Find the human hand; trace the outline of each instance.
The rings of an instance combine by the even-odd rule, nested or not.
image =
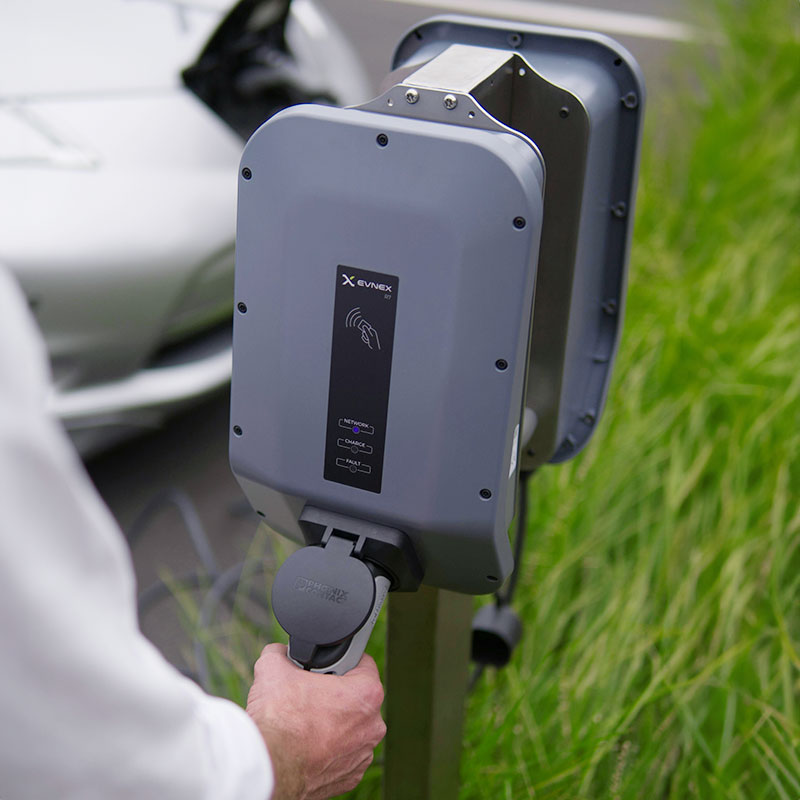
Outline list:
[[[380,715],[383,691],[375,661],[368,655],[363,656],[358,666],[343,676],[325,675],[303,671],[288,660],[285,645],[271,644],[265,647],[255,666],[255,677],[248,696],[247,711],[260,730],[269,751],[275,773],[275,788],[271,800],[323,800],[350,790],[358,784],[373,758],[373,750],[385,735],[386,727]]]

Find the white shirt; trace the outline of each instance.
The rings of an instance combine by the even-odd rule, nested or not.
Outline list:
[[[127,543],[94,489],[61,426],[44,412],[49,375],[44,348],[16,282],[0,267],[0,799],[87,800],[267,800],[273,789],[272,769],[262,738],[249,716],[233,702],[209,696],[171,667],[138,630],[134,579]]]

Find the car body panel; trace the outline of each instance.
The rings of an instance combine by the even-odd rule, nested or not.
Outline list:
[[[181,72],[195,60],[229,8],[229,2],[176,3],[155,0],[9,0],[0,11],[0,261],[12,270],[28,297],[46,341],[53,372],[52,408],[63,420],[86,455],[139,428],[157,424],[170,412],[226,384],[230,377],[230,336],[223,330],[232,310],[236,190],[242,139],[182,83]],[[346,104],[360,103],[370,95],[367,79],[343,37],[313,0],[293,0],[284,32],[298,80]]]

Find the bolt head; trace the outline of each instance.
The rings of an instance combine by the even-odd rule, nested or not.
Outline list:
[[[624,201],[620,201],[613,205],[611,211],[613,216],[619,219],[621,219],[625,217],[627,213],[627,205]]]
[[[615,299],[609,297],[602,305],[602,309],[605,314],[609,316],[614,316],[617,311],[617,303]]]
[[[451,110],[455,109],[458,104],[458,100],[456,96],[452,94],[447,94],[443,99],[443,104],[446,109]]]
[[[633,109],[637,108],[638,104],[638,95],[634,92],[629,92],[622,98],[622,102],[625,107],[629,109]]]
[[[408,103],[413,104],[417,103],[419,99],[419,95],[418,91],[410,87],[405,94],[405,98]]]

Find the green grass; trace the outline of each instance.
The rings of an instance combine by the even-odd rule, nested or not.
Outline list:
[[[624,334],[604,419],[586,451],[569,464],[543,469],[532,482],[530,532],[518,596],[526,636],[508,669],[487,675],[469,701],[461,800],[511,798],[800,798],[800,230],[800,11],[793,0],[753,0],[729,6],[713,24],[727,39],[714,58],[698,64],[692,89],[682,89],[671,114],[653,107],[645,139]],[[353,797],[378,797],[379,770],[374,770]]]
[[[519,596],[526,627],[522,649],[509,669],[485,682],[469,704],[463,798],[800,798],[800,508],[800,47],[797,4],[758,1],[724,13],[729,44],[701,75],[697,96],[683,95],[680,115],[665,121],[658,145],[645,144],[624,336],[604,421],[587,451],[568,465],[543,470],[531,485],[532,519]]]

